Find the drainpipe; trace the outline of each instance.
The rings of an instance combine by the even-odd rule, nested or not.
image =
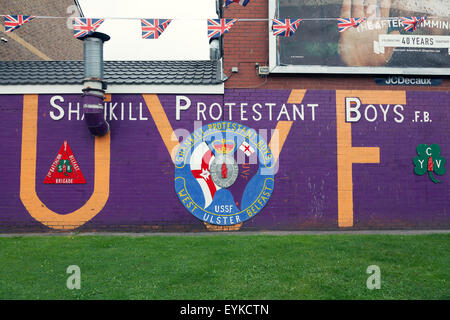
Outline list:
[[[103,42],[110,40],[109,36],[103,33],[96,32],[81,39],[84,43],[84,64],[83,97],[82,99],[84,115],[88,128],[93,135],[98,136],[102,136],[108,133],[109,129],[109,125],[104,116],[104,96],[107,86],[103,79]]]

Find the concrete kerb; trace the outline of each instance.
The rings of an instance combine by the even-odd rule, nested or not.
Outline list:
[[[19,237],[43,237],[64,236],[68,237],[85,236],[112,236],[135,237],[139,237],[160,236],[164,237],[173,236],[243,236],[261,235],[276,236],[301,235],[381,235],[418,235],[441,234],[449,234],[450,230],[357,230],[353,231],[251,231],[229,232],[182,232],[178,233],[172,232],[165,233],[159,232],[144,232],[140,233],[126,232],[89,232],[79,233],[75,232],[43,233],[22,233],[0,234],[0,238]]]

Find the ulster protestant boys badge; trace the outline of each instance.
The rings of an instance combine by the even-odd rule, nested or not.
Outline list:
[[[272,153],[265,140],[261,138],[256,131],[243,125],[231,122],[216,122],[199,128],[182,142],[175,158],[175,190],[180,200],[189,212],[199,219],[211,224],[222,225],[234,225],[245,221],[258,214],[268,201],[274,188],[274,169],[275,165]]]

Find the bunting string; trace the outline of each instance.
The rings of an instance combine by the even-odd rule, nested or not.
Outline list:
[[[74,30],[74,37],[78,38],[82,38],[95,32],[105,20],[139,20],[141,23],[142,39],[158,39],[173,20],[192,20],[196,21],[203,20],[207,22],[208,39],[218,38],[228,32],[236,22],[271,21],[273,36],[292,37],[303,21],[335,21],[337,24],[337,32],[344,32],[349,29],[356,28],[365,21],[398,20],[406,32],[414,32],[425,21],[430,18],[448,19],[446,17],[372,17],[368,18],[364,17],[358,17],[344,18],[340,17],[334,18],[309,18],[287,19],[253,18],[233,18],[220,19],[188,18],[154,19],[127,17],[114,17],[96,18],[74,17],[46,16],[16,15],[0,15],[4,17],[5,31],[6,33],[14,31],[23,25],[37,19],[72,19]],[[249,3],[242,0],[230,0],[228,4],[234,3],[238,3],[244,6]]]
[[[320,17],[311,18],[301,17],[302,20],[307,21],[335,21],[343,17],[328,17],[318,18]],[[78,17],[56,16],[31,16],[37,19],[71,19],[84,18],[82,17]],[[109,20],[141,20],[143,17],[118,17],[112,16],[110,17],[102,17],[102,19]],[[271,18],[233,18],[239,21],[269,21],[274,20]],[[400,20],[401,17],[378,17],[373,16],[369,18],[372,20]],[[197,21],[206,20],[209,18],[169,18],[172,20],[188,20]],[[427,16],[426,19],[450,19],[450,17],[438,16]],[[0,14],[0,17],[5,17],[11,15]]]

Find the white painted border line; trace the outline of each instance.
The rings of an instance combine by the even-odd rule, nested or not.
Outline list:
[[[106,92],[108,94],[224,94],[224,83],[214,85],[137,85],[108,85]],[[83,85],[35,85],[0,85],[0,94],[82,94]]]

